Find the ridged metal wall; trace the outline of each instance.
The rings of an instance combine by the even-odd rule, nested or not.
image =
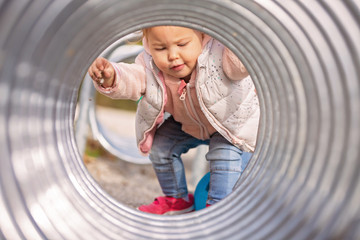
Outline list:
[[[360,239],[360,43],[360,3],[356,0],[293,1],[247,0],[158,0],[56,1],[38,0],[34,1],[0,1],[0,177],[1,182],[0,213],[0,239],[264,239]],[[145,214],[124,206],[111,198],[93,179],[84,167],[75,142],[73,122],[78,89],[89,65],[99,53],[117,39],[143,27],[162,24],[180,25],[199,29],[222,41],[241,58],[251,74],[257,88],[262,114],[257,147],[252,161],[240,180],[234,193],[220,203],[208,209],[184,215],[167,217]]]

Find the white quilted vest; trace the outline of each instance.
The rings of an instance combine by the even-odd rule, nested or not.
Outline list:
[[[227,78],[222,69],[222,57],[224,46],[217,40],[211,39],[206,45],[198,60],[197,67],[196,92],[201,108],[208,120],[216,130],[230,142],[239,148],[245,151],[253,151],[255,147],[260,114],[258,99],[250,76],[238,81],[234,81]],[[151,56],[145,52],[144,55],[146,66],[146,92],[138,105],[136,119],[136,134],[137,142],[139,146],[151,135],[155,133],[156,124],[155,126],[156,119],[163,116],[164,102],[164,86],[159,74],[159,70],[154,63]]]

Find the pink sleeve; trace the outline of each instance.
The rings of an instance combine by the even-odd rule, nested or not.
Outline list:
[[[115,70],[115,78],[113,86],[106,88],[94,83],[96,89],[101,93],[111,98],[116,99],[128,99],[136,101],[144,94],[146,86],[145,68],[143,56],[143,53],[140,53],[135,60],[135,63],[131,64],[125,63],[111,63]]]
[[[249,75],[245,67],[235,54],[225,47],[223,53],[223,69],[226,76],[233,80],[241,80]]]

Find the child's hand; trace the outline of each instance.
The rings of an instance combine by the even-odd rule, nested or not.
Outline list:
[[[88,71],[89,74],[92,79],[104,87],[110,87],[113,85],[114,79],[114,69],[110,62],[104,58],[100,57],[99,56],[92,64],[89,68]]]

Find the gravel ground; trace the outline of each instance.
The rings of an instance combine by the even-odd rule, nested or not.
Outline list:
[[[151,164],[140,165],[123,161],[110,155],[106,155],[98,158],[89,157],[85,157],[85,164],[90,173],[103,189],[122,204],[135,208],[143,204],[148,204],[152,202],[155,197],[163,195],[155,174]],[[188,181],[188,187],[190,192],[194,192],[195,186],[188,180],[192,178],[191,170],[192,166],[191,159],[184,157],[184,163],[186,167],[186,173]]]
[[[100,152],[99,156],[95,156],[84,155],[84,163],[90,173],[103,189],[116,200],[125,205],[130,207],[135,208],[143,204],[148,204],[152,202],[155,197],[163,195],[155,174],[151,164],[140,165],[123,161],[108,153],[94,140],[88,139],[88,148]],[[134,136],[134,113],[111,109],[109,108],[98,107],[96,110],[99,121],[105,126],[122,136]],[[196,158],[197,150],[193,149],[183,156],[183,160],[186,170],[186,174],[189,192],[194,192],[196,184],[203,175],[204,171],[197,173],[198,169],[206,169],[206,166],[199,166],[199,164],[206,164],[205,160],[198,159],[198,163],[195,167],[193,163],[193,158]],[[117,124],[113,125],[115,121]]]

